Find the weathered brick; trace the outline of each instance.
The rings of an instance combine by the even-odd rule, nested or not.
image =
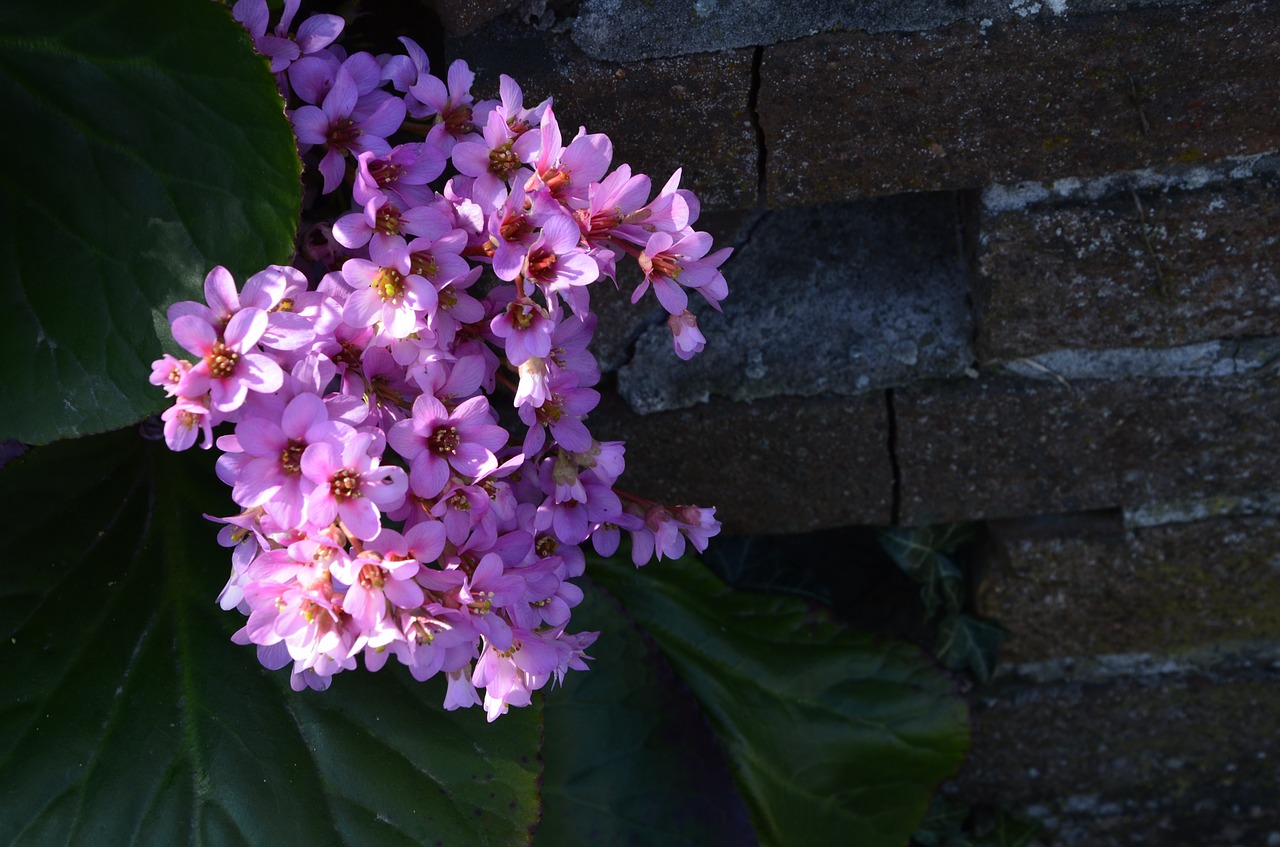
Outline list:
[[[597,439],[625,439],[627,468],[621,487],[659,502],[714,506],[727,534],[769,534],[857,524],[886,525],[891,518],[892,472],[888,449],[887,409],[882,394],[850,398],[795,398],[756,403],[713,402],[690,409],[642,416],[632,413],[620,399],[607,393],[599,409],[591,414],[588,424]]]
[[[1125,13],[1010,22],[985,28],[970,23],[916,34],[850,32],[817,36],[765,48],[758,106],[767,146],[768,202],[772,205],[824,202],[876,194],[983,186],[992,183],[1101,174],[1167,163],[1207,161],[1280,148],[1280,101],[1273,93],[1280,70],[1280,9],[1271,0],[1239,0],[1210,7],[1131,10]]]
[[[629,163],[634,171],[651,175],[655,194],[677,168],[683,168],[681,186],[695,191],[707,208],[751,208],[757,204],[759,147],[749,111],[753,51],[748,49],[715,54],[618,64],[590,59],[567,38],[498,20],[471,36],[448,42],[449,56],[465,58],[478,73],[476,90],[483,96],[496,96],[499,74],[507,73],[521,85],[528,106],[553,96],[555,113],[567,140],[579,126],[609,135],[614,145],[613,164]]]
[[[982,612],[1000,621],[1014,636],[1001,650],[1001,662],[1033,662],[1074,657],[1150,652],[1175,652],[1215,643],[1280,639],[1280,519],[1272,516],[1227,517],[1126,529],[1118,512],[992,522],[983,556],[986,574],[978,597]]]
[[[1280,839],[1280,702],[1275,695],[1280,678],[1280,662],[1246,660],[1234,666],[1215,666],[1201,670],[1105,680],[993,685],[983,690],[972,711],[972,748],[950,792],[963,802],[992,805],[1039,819],[1047,825],[1039,844],[1109,847],[1146,843],[1166,847],[1261,847]]]
[[[1018,191],[990,191],[980,213],[975,301],[978,318],[977,349],[982,360],[1017,358],[1053,349],[1180,345],[1203,340],[1280,334],[1280,160],[1270,157],[1259,162],[1229,162],[1214,166],[1121,175],[1092,182],[1074,181],[1054,192],[1042,189],[1032,195],[1047,197],[1027,204],[1007,202]]]
[[[1119,10],[1138,4],[1124,0],[1015,0],[970,0],[947,2],[935,0],[807,0],[803,3],[763,3],[758,0],[585,0],[573,25],[573,39],[592,56],[619,61],[706,52],[787,41],[823,32],[846,31],[923,31],[963,21],[973,22],[1044,18]],[[1140,5],[1184,5],[1202,0],[1141,0]],[[634,36],[643,30],[645,38]]]
[[[487,22],[520,5],[521,0],[469,0],[465,3],[449,2],[449,0],[422,0],[423,3],[435,12],[446,32],[454,36],[470,33]]]
[[[908,526],[988,518],[1075,512],[1224,495],[1265,494],[1277,490],[1280,468],[1275,446],[1280,438],[1280,387],[1271,379],[1179,379],[1083,380],[1067,383],[986,377],[971,381],[894,389],[897,457],[901,478],[901,519]]]

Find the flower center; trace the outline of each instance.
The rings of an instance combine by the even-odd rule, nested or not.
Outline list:
[[[682,270],[677,257],[666,253],[661,253],[653,257],[648,257],[642,253],[641,258],[641,266],[653,274],[674,280],[678,278]]]
[[[433,281],[438,273],[438,265],[432,253],[428,251],[415,252],[410,255],[411,265],[410,273],[418,275]]]
[[[373,563],[368,563],[363,566],[358,576],[359,585],[366,590],[382,589],[385,584],[387,571],[378,565]]]
[[[360,474],[353,469],[345,468],[336,473],[331,480],[331,495],[335,498],[341,500],[357,498],[363,495],[360,489]]]
[[[240,354],[229,348],[222,342],[216,342],[207,357],[212,377],[220,378],[228,378],[232,376],[240,359]]]
[[[380,209],[376,216],[376,227],[379,232],[389,235],[395,235],[399,234],[401,225],[401,217],[400,210],[396,206],[388,204]]]
[[[534,313],[532,309],[527,309],[523,307],[518,303],[512,303],[508,308],[508,313],[510,317],[512,325],[516,330],[527,330],[533,325],[534,319]]]
[[[380,296],[383,301],[397,305],[404,291],[403,275],[391,268],[382,268],[372,281],[371,286]]]
[[[464,133],[470,130],[473,113],[469,106],[459,106],[449,111],[443,121],[449,134],[456,136]]]
[[[541,536],[535,543],[535,550],[540,557],[545,558],[549,557],[554,554],[558,547],[558,543],[555,538],[548,536]]]
[[[530,254],[527,261],[528,270],[527,275],[536,280],[547,282],[554,277],[554,268],[557,258],[555,254],[542,248],[538,249]]]
[[[306,446],[296,441],[291,440],[286,448],[282,451],[280,459],[281,467],[285,474],[290,475],[295,475],[301,473],[300,458]]]
[[[345,149],[351,146],[363,132],[356,124],[353,118],[343,118],[333,123],[330,127],[327,139],[329,147],[336,149]]]
[[[379,186],[385,186],[397,180],[403,170],[403,166],[379,159],[374,159],[369,162],[369,174]]]
[[[524,214],[509,211],[505,214],[499,229],[500,236],[507,241],[514,241],[533,231],[533,227]]]
[[[499,177],[504,178],[519,166],[520,162],[518,158],[511,148],[510,143],[506,143],[491,151],[489,155],[489,172]]]
[[[438,455],[456,455],[457,448],[462,441],[455,426],[437,428],[428,439],[428,445],[432,451]]]

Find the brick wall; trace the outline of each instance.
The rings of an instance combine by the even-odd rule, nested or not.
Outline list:
[[[1014,631],[998,680],[975,691],[975,750],[949,792],[1044,819],[1047,842],[1091,844],[1280,844],[1280,536],[1276,449],[1280,402],[1280,3],[1041,0],[762,4],[741,0],[644,0],[512,3],[436,4],[448,32],[442,55],[466,58],[493,89],[499,72],[516,77],[530,102],[553,94],[561,123],[610,134],[616,157],[662,181],[676,166],[704,202],[701,225],[738,251],[724,268],[732,290],[723,314],[700,315],[709,349],[688,365],[674,359],[661,314],[594,297],[603,315],[597,347],[613,386],[591,424],[600,437],[627,437],[631,486],[660,498],[714,504],[729,533],[795,532],[833,526],[984,522],[982,606]]]

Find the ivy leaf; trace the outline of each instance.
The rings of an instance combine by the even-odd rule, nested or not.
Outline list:
[[[967,806],[953,803],[944,797],[940,796],[934,798],[925,817],[912,837],[913,842],[923,847],[946,847],[952,839],[960,835],[970,811]]]
[[[301,204],[300,167],[294,139],[266,61],[252,53],[248,37],[223,5],[165,0],[63,0],[54,8],[37,0],[8,0],[0,5],[0,103],[11,131],[30,143],[0,171],[0,311],[8,321],[0,339],[0,438],[36,444],[120,427],[161,409],[164,394],[148,384],[149,364],[169,342],[165,310],[176,300],[202,299],[203,276],[216,264],[224,264],[242,281],[250,273],[290,257]]]
[[[956,771],[967,742],[966,711],[951,682],[918,651],[907,645],[858,635],[814,613],[813,608],[796,598],[746,594],[728,589],[698,561],[685,559],[656,563],[638,571],[627,562],[593,560],[587,573],[611,591],[641,626],[648,631],[709,716],[729,760],[761,844],[836,843],[875,847],[902,847],[923,817],[936,784]]]
[[[585,599],[573,612],[573,629],[601,632],[590,652],[594,659],[588,672],[567,674],[563,685],[548,691],[545,697],[543,815],[536,834],[535,847],[592,844],[614,847],[733,847],[754,842],[745,805],[737,791],[707,721],[654,645],[641,634],[613,597],[598,586],[584,580]]]
[[[959,613],[966,601],[966,581],[963,573],[947,555],[974,538],[972,524],[947,524],[933,527],[917,528],[893,528],[879,532],[880,544],[905,573],[921,586],[921,598],[924,605],[926,619],[931,619],[941,608],[952,614]]]
[[[982,835],[975,843],[976,847],[1026,847],[1040,833],[1042,826],[1038,821],[1019,819],[1000,809],[996,814],[995,819],[989,830]]]
[[[1009,632],[994,621],[967,614],[948,615],[940,624],[936,656],[951,670],[970,669],[979,681],[984,683],[990,681],[994,670],[998,648],[1009,636]]]
[[[879,533],[881,544],[902,570],[918,582],[924,582],[924,576],[938,553],[950,553],[972,540],[974,533],[973,524],[944,524],[931,527],[907,528],[897,527],[885,530]]]
[[[79,845],[126,844],[249,844],[300,845],[527,844],[537,817],[539,715],[536,708],[516,710],[489,726],[481,710],[442,711],[443,684],[417,684],[398,667],[341,674],[327,692],[291,692],[287,672],[264,671],[251,650],[228,642],[241,617],[220,610],[214,599],[229,570],[228,551],[216,546],[214,526],[200,515],[225,506],[225,490],[215,479],[207,455],[174,454],[127,431],[40,447],[0,471],[0,530],[21,556],[8,558],[0,591],[0,655],[10,679],[0,697],[0,843]]]
[[[941,608],[952,614],[958,614],[964,605],[966,597],[966,583],[964,575],[950,559],[939,553],[935,553],[925,570],[925,578],[921,587],[921,596],[925,609],[926,619],[931,619]]]

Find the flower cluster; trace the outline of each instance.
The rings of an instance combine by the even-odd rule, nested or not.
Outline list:
[[[519,85],[503,75],[498,100],[474,100],[469,67],[456,61],[442,80],[431,74],[425,52],[405,37],[400,55],[347,54],[337,43],[343,20],[318,14],[290,31],[299,0],[289,0],[270,35],[266,0],[240,0],[232,10],[276,72],[302,154],[322,180],[321,201],[340,201],[340,212],[309,227],[293,266],[270,266],[238,284],[221,266],[205,279],[205,303],[177,302],[168,312],[174,339],[191,357],[166,356],[154,364],[151,381],[175,400],[163,417],[166,442],[176,450],[217,442],[219,473],[242,512],[224,519],[220,542],[232,549],[232,571],[219,602],[248,616],[235,641],[256,646],[261,663],[273,669],[292,664],[292,686],[324,689],[336,672],[363,665],[376,671],[393,655],[418,679],[447,675],[446,708],[483,704],[492,720],[583,661],[596,633],[568,633],[588,539],[601,555],[612,555],[627,531],[635,564],[702,548],[719,527],[712,509],[656,504],[614,488],[625,464],[622,443],[596,441],[587,425],[601,373],[588,347],[596,324],[589,299],[590,284],[615,277],[618,259],[634,258],[644,276],[631,301],[651,290],[668,313],[676,355],[686,359],[704,346],[686,297],[694,289],[716,308],[728,291],[719,267],[731,251],[710,252],[711,237],[693,229],[700,206],[674,175],[654,196],[648,176],[611,166],[611,141],[582,128],[566,142],[549,100],[527,109]]]

